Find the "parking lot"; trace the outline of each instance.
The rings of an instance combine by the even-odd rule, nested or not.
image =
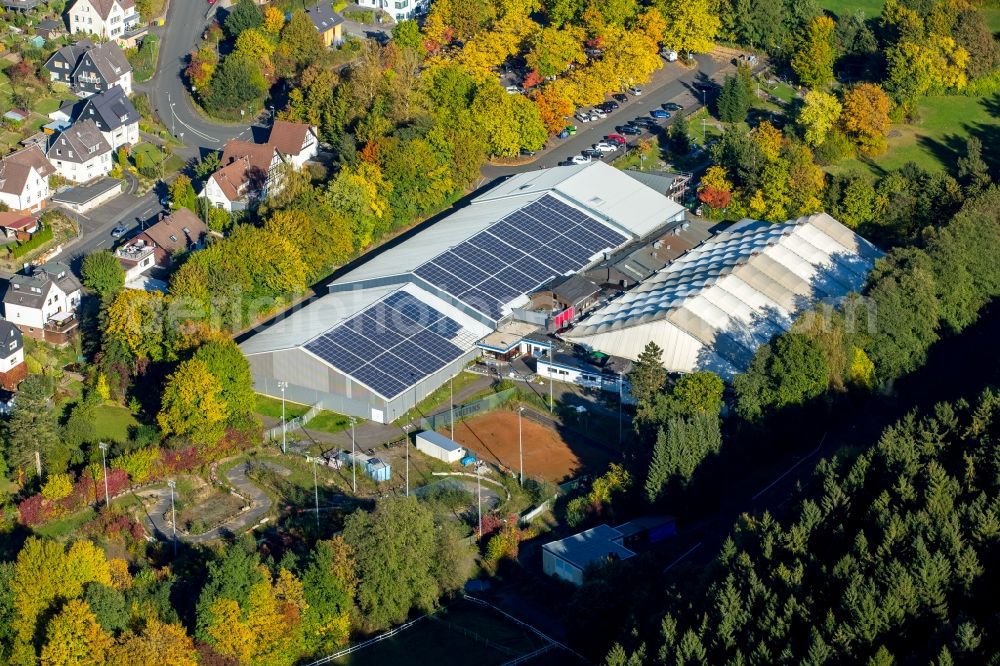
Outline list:
[[[735,66],[729,60],[700,54],[696,59],[697,67],[689,68],[676,63],[665,63],[642,88],[642,95],[628,95],[629,99],[605,117],[586,123],[570,120],[577,128],[576,134],[563,139],[556,137],[550,139],[545,149],[537,152],[534,160],[520,165],[489,165],[483,168],[483,175],[488,179],[507,176],[520,172],[556,166],[571,159],[609,135],[616,133],[615,128],[636,117],[650,117],[651,110],[662,109],[663,104],[673,102],[683,106],[683,114],[688,115],[702,107],[703,101],[711,102],[713,88],[717,88],[726,74],[735,71]],[[631,143],[651,134],[647,130],[639,135],[627,137]],[[622,151],[616,151],[603,156],[607,161],[615,158]],[[659,127],[668,126],[672,119],[657,120]],[[705,94],[698,87],[708,89]]]

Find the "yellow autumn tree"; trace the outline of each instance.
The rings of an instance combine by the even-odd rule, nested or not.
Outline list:
[[[714,47],[714,41],[721,26],[718,10],[712,0],[666,0],[663,5],[666,28],[661,40],[665,47],[678,51],[693,53],[709,53]]]
[[[72,491],[72,481],[68,474],[52,474],[42,488],[42,496],[49,501],[58,501],[68,496]]]
[[[549,133],[554,134],[562,130],[567,124],[567,120],[573,113],[574,108],[571,100],[561,93],[562,87],[546,86],[532,95],[532,100],[537,107],[542,121]]]
[[[195,442],[209,444],[216,443],[223,433],[223,428],[229,413],[219,381],[209,370],[206,364],[200,360],[192,359],[181,363],[175,372],[168,377],[163,393],[162,407],[157,417],[157,422],[164,433],[190,437]]]
[[[163,316],[165,300],[161,292],[127,289],[120,292],[108,308],[105,335],[119,340],[138,358],[148,358],[160,361],[163,357]]]
[[[262,567],[262,580],[251,587],[243,607],[234,600],[219,596],[213,603],[210,610],[211,622],[206,629],[215,649],[222,655],[235,658],[242,664],[267,664],[277,666],[294,663],[298,655],[297,651],[302,645],[302,615],[306,607],[302,583],[289,571],[282,569],[276,582],[272,582],[271,573]]]
[[[98,666],[108,663],[107,657],[114,640],[103,630],[86,601],[73,599],[49,622],[46,632],[46,641],[41,652],[40,666]]]
[[[854,347],[852,351],[852,357],[849,369],[848,378],[851,383],[857,386],[870,389],[875,385],[875,366],[864,350]]]
[[[768,161],[773,162],[779,159],[783,142],[783,136],[780,130],[774,127],[770,122],[765,120],[760,123],[754,130],[752,134],[752,138]]]
[[[127,633],[120,638],[118,644],[111,649],[107,662],[116,666],[148,666],[153,663],[162,666],[198,666],[197,654],[192,639],[187,635],[183,627],[175,624],[165,624],[153,619],[147,623],[141,634]]]
[[[835,24],[832,18],[824,15],[815,18],[809,24],[806,37],[793,56],[791,63],[792,68],[803,84],[810,88],[817,88],[825,86],[833,81],[833,67],[835,58],[834,45],[834,36]]]
[[[870,155],[880,154],[887,149],[887,137],[891,122],[889,117],[890,101],[883,89],[877,84],[863,83],[847,90],[844,94],[841,121],[846,132],[855,139],[862,151]]]
[[[806,143],[811,146],[819,146],[824,142],[839,120],[842,112],[842,105],[834,95],[818,91],[810,91],[805,95],[804,103],[798,117],[798,124],[802,127]]]
[[[284,14],[276,7],[272,5],[266,5],[263,10],[263,16],[264,20],[262,25],[264,30],[269,34],[277,36],[280,32],[285,23]]]

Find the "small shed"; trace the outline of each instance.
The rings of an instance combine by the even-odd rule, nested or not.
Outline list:
[[[426,431],[416,434],[416,449],[429,456],[443,461],[447,463],[454,463],[460,461],[466,454],[465,448],[453,440],[435,431]]]
[[[383,461],[378,458],[370,458],[365,464],[367,473],[375,482],[389,481],[391,477],[391,467],[388,463]]]
[[[584,572],[590,565],[610,561],[619,561],[631,558],[636,554],[622,544],[622,534],[615,528],[603,524],[563,539],[543,544],[542,549],[544,573],[550,576],[557,577],[576,585],[582,585]]]
[[[622,535],[624,545],[632,547],[636,545],[655,544],[671,538],[677,534],[676,522],[674,516],[661,515],[659,516],[646,516],[637,518],[615,527]]]

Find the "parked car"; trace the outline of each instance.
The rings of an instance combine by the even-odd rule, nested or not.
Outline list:
[[[629,123],[635,126],[647,128],[653,128],[657,127],[656,122],[653,118],[647,117],[638,117],[634,119]]]
[[[613,99],[621,103],[626,103],[629,99],[627,95],[623,93],[612,94]]]
[[[564,130],[560,131],[558,135],[557,135],[559,139],[565,139],[569,137],[570,133],[568,129],[562,129]]]
[[[683,106],[677,103],[673,102],[667,102],[662,105],[662,108],[667,111],[674,112],[682,110]]]
[[[626,144],[627,142],[626,138],[619,134],[610,134],[604,137],[606,142],[607,142],[616,144],[620,146]]]
[[[669,62],[674,62],[678,60],[678,55],[677,51],[671,50],[665,48],[661,50],[660,55],[664,58]]]
[[[569,160],[573,164],[587,164],[591,162],[593,158],[580,154],[582,155],[578,155],[574,156]]]
[[[126,226],[122,224],[119,224],[112,229],[111,232],[112,237],[117,238],[122,238],[126,234],[128,230]]]
[[[628,92],[633,95],[636,96],[641,96],[643,92],[641,87],[634,86],[630,88],[629,88]]]
[[[577,127],[574,125],[570,125],[566,127],[566,130],[569,134],[571,136],[575,135],[577,132]]]
[[[526,157],[532,157],[536,155],[536,151],[525,148],[521,148],[520,151],[520,155]]]
[[[607,101],[598,106],[607,111],[613,111],[619,109],[619,104],[615,101]]]
[[[595,107],[591,112],[592,119],[596,118],[598,119],[602,119],[607,117],[607,112],[599,107]]]
[[[602,153],[608,153],[617,151],[618,147],[617,144],[614,144],[602,141],[595,144],[593,146],[594,149]]]
[[[525,91],[518,86],[514,85],[506,86],[506,91],[510,94],[521,94]]]
[[[592,121],[592,117],[589,113],[585,112],[579,112],[574,116],[577,120],[583,123],[588,123]]]
[[[642,129],[634,125],[626,125],[616,128],[620,134],[633,136],[637,136],[642,134]]]
[[[654,109],[649,112],[651,116],[656,119],[667,119],[670,117],[670,113],[662,109]]]
[[[603,152],[592,148],[581,150],[581,155],[594,159],[599,159],[603,156]]]

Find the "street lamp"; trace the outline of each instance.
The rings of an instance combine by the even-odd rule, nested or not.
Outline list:
[[[476,465],[477,491],[478,503],[478,526],[481,541],[483,536],[482,519],[482,504],[481,481],[481,471],[480,467],[481,463],[477,460]]]
[[[284,455],[286,452],[286,431],[285,408],[285,391],[289,384],[285,381],[279,381],[278,386],[281,392],[282,400],[282,415],[281,419],[282,425],[282,451]]]
[[[176,136],[175,115],[174,108],[175,104],[171,102],[170,104],[171,114],[171,122],[172,124],[171,135]]]
[[[356,469],[355,446],[355,426],[356,420],[354,417],[350,417],[351,432],[352,450],[351,462],[352,472],[352,485],[354,494],[357,495],[356,480]]]
[[[410,424],[406,424],[402,426],[404,433],[404,445],[406,448],[406,497],[409,493],[409,482],[408,478],[409,474],[409,431],[413,426]]]
[[[318,531],[320,527],[319,514],[318,491],[318,483],[316,467],[316,459],[314,456],[312,459],[313,464],[314,484],[314,495],[316,519],[316,526]]]
[[[172,479],[167,482],[170,489],[171,505],[171,521],[173,533],[174,555],[176,558],[177,552],[176,519],[175,514],[174,491],[176,486],[176,481]]]
[[[619,447],[621,447],[622,441],[622,413],[623,391],[623,372],[619,372],[619,393],[618,416],[618,439]]]
[[[106,500],[106,507],[110,507],[109,491],[108,482],[108,477],[106,463],[106,456],[107,444],[103,442],[99,442],[99,448],[102,453],[102,462]]]
[[[454,375],[450,380],[450,427],[451,437],[454,441],[454,398],[453,385]]]
[[[519,447],[519,463],[520,467],[519,474],[519,485],[523,487],[523,457],[522,434],[522,415],[524,407],[520,405],[518,407],[518,425]]]

